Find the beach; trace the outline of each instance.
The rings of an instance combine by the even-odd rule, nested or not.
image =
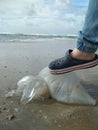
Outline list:
[[[92,106],[74,105],[63,104],[53,100],[54,99],[48,99],[44,101],[36,101],[29,103],[31,104],[24,105],[20,104],[20,98],[11,98],[9,99],[5,98],[5,94],[9,91],[13,89],[17,88],[17,82],[23,77],[29,75],[36,75],[44,68],[54,59],[56,59],[65,55],[65,53],[69,48],[72,49],[76,46],[76,39],[70,38],[54,38],[52,39],[39,39],[31,41],[12,42],[0,42],[0,130],[55,130],[98,130],[98,79],[98,66],[95,67],[91,69],[87,69],[79,71],[76,72],[79,77],[81,80],[81,82],[85,87],[90,94],[95,98],[97,102],[96,106]],[[11,121],[6,118],[9,115],[14,115],[14,117]]]

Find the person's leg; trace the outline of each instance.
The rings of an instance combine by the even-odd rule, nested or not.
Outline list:
[[[53,61],[49,64],[49,68],[51,73],[56,74],[66,73],[70,71],[73,71],[79,69],[87,68],[92,67],[98,64],[98,55],[95,54],[96,51],[98,47],[98,0],[90,0],[89,3],[87,14],[85,20],[84,26],[82,30],[79,35],[77,43],[77,49],[76,47],[73,51],[71,50],[68,51],[65,57],[61,58],[58,59]]]
[[[80,32],[77,43],[77,48],[73,50],[72,55],[74,57],[81,59],[85,59],[89,60],[94,58],[95,55],[94,54],[96,51],[98,47],[98,0],[89,0],[89,4],[87,14],[85,20],[84,26],[82,31],[80,31]]]

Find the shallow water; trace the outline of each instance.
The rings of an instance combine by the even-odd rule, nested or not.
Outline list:
[[[0,89],[8,87],[11,88],[16,87],[16,84],[19,79],[27,75],[35,75],[39,73],[39,71],[45,67],[54,59],[64,56],[67,49],[68,50],[69,48],[73,49],[76,44],[76,40],[75,39],[71,39],[65,38],[67,39],[51,39],[46,40],[46,39],[35,41],[28,43],[20,43],[14,42],[16,43],[10,42],[0,43],[0,74],[1,72],[0,79]],[[83,81],[94,86],[98,86],[98,79],[97,81],[98,73],[98,66],[95,67],[91,69],[85,69],[80,71],[76,71],[76,72],[81,79]],[[6,79],[6,83],[5,81]]]

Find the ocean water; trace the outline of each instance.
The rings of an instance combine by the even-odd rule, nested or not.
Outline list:
[[[35,40],[40,39],[51,39],[62,38],[60,39],[65,38],[75,38],[78,36],[74,35],[70,35],[66,36],[60,35],[34,35],[20,34],[0,34],[0,42],[22,42]]]

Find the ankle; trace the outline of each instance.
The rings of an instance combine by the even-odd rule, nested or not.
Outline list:
[[[86,60],[90,60],[94,59],[95,55],[96,54],[92,53],[83,52],[77,49],[74,49],[71,54],[72,57],[77,59]]]

